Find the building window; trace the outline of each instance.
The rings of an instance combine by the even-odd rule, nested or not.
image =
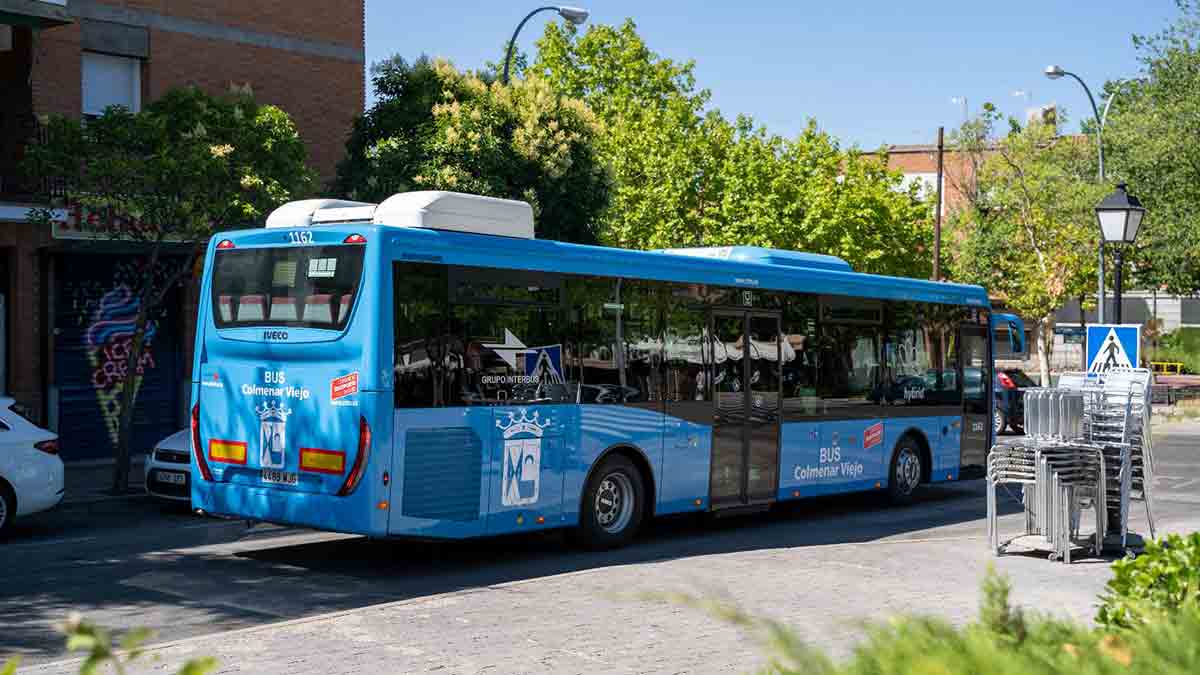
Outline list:
[[[132,112],[139,112],[141,100],[141,59],[90,52],[82,52],[82,112],[84,116],[100,116],[108,106],[121,105]]]

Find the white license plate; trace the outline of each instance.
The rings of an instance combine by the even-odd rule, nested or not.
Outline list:
[[[298,485],[298,474],[296,473],[265,469],[261,471],[261,478],[262,482],[267,483],[294,486]]]
[[[158,471],[156,478],[158,482],[177,485],[184,485],[186,482],[186,475],[178,472],[164,471]]]

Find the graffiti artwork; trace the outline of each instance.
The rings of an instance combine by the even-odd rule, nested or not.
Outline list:
[[[62,329],[56,347],[64,356],[57,368],[83,368],[83,372],[61,374],[71,378],[73,393],[63,400],[61,415],[74,418],[69,427],[95,429],[77,440],[85,443],[98,431],[95,418],[79,406],[92,399],[106,438],[114,448],[118,440],[122,390],[127,377],[134,377],[135,394],[140,393],[147,375],[159,368],[160,360],[157,350],[165,308],[160,308],[148,316],[141,354],[130,373],[129,357],[133,346],[139,302],[136,290],[144,280],[146,262],[127,258],[108,264],[102,274],[76,275],[79,264],[69,269],[61,287],[60,303],[65,302],[58,320]],[[160,264],[152,276],[155,286],[165,282],[171,270]],[[91,390],[91,396],[84,396],[81,386]],[[89,255],[86,262],[99,261]]]

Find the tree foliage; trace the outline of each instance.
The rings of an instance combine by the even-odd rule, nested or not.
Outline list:
[[[1200,141],[1200,40],[1200,5],[1193,0],[1176,0],[1181,14],[1173,25],[1157,35],[1134,37],[1142,62],[1142,73],[1133,81],[1109,83],[1106,89],[1117,94],[1105,128],[1106,158],[1114,174],[1125,180],[1149,211],[1131,258],[1135,283],[1163,289],[1173,293],[1191,295],[1200,290]]]
[[[593,145],[603,129],[586,105],[555,91],[539,76],[514,81],[507,87],[473,73],[461,72],[445,61],[422,58],[410,65],[398,57],[376,67],[374,81],[380,100],[357,121],[348,146],[348,157],[339,167],[336,189],[352,198],[377,202],[399,191],[441,189],[529,201],[534,207],[539,237],[583,243],[595,243],[599,214],[608,204],[611,180]]]
[[[961,152],[980,154],[977,191],[951,217],[951,237],[960,244],[951,248],[951,273],[958,280],[982,285],[1018,313],[1036,319],[1042,382],[1048,382],[1048,364],[1053,345],[1054,312],[1071,300],[1087,295],[1096,275],[1095,254],[1098,238],[1093,207],[1109,188],[1095,182],[1090,143],[1078,137],[1057,137],[1053,125],[1036,122],[1023,128],[1010,119],[1008,135],[996,139],[995,126],[1001,119],[989,103],[981,117],[955,136]]]
[[[629,20],[620,26],[594,25],[581,35],[574,26],[550,23],[539,41],[537,58],[528,71],[546,78],[559,93],[584,100],[606,125],[596,147],[613,172],[613,205],[603,216],[601,240],[612,245],[634,248],[747,244],[841,255],[860,271],[920,276],[929,274],[930,209],[917,198],[916,188],[901,189],[901,174],[887,170],[876,158],[843,148],[812,122],[793,140],[770,133],[743,115],[731,121],[708,107],[710,93],[696,87],[693,62],[679,63],[652,53]]]
[[[47,119],[48,141],[28,148],[28,172],[52,178],[65,186],[67,197],[52,206],[80,206],[88,218],[99,221],[102,234],[116,240],[141,242],[145,260],[130,296],[137,298],[138,308],[121,388],[114,488],[123,492],[128,484],[130,431],[140,378],[135,376],[142,354],[148,322],[178,285],[190,277],[211,233],[229,228],[257,226],[272,208],[311,191],[313,174],[305,165],[306,149],[289,116],[277,107],[257,104],[247,90],[216,98],[194,88],[174,89],[137,113],[115,106],[86,121],[57,116]],[[34,209],[30,216],[48,227],[53,213],[51,209]]]

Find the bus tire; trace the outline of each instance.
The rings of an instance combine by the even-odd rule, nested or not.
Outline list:
[[[626,545],[632,540],[640,526],[644,511],[645,490],[640,472],[629,459],[618,453],[607,456],[593,473],[586,487],[582,503],[578,541],[585,547],[595,550],[611,549]]]
[[[923,474],[921,449],[916,440],[910,435],[905,435],[898,441],[893,453],[890,465],[888,489],[888,494],[891,501],[896,504],[910,504],[920,485]]]

